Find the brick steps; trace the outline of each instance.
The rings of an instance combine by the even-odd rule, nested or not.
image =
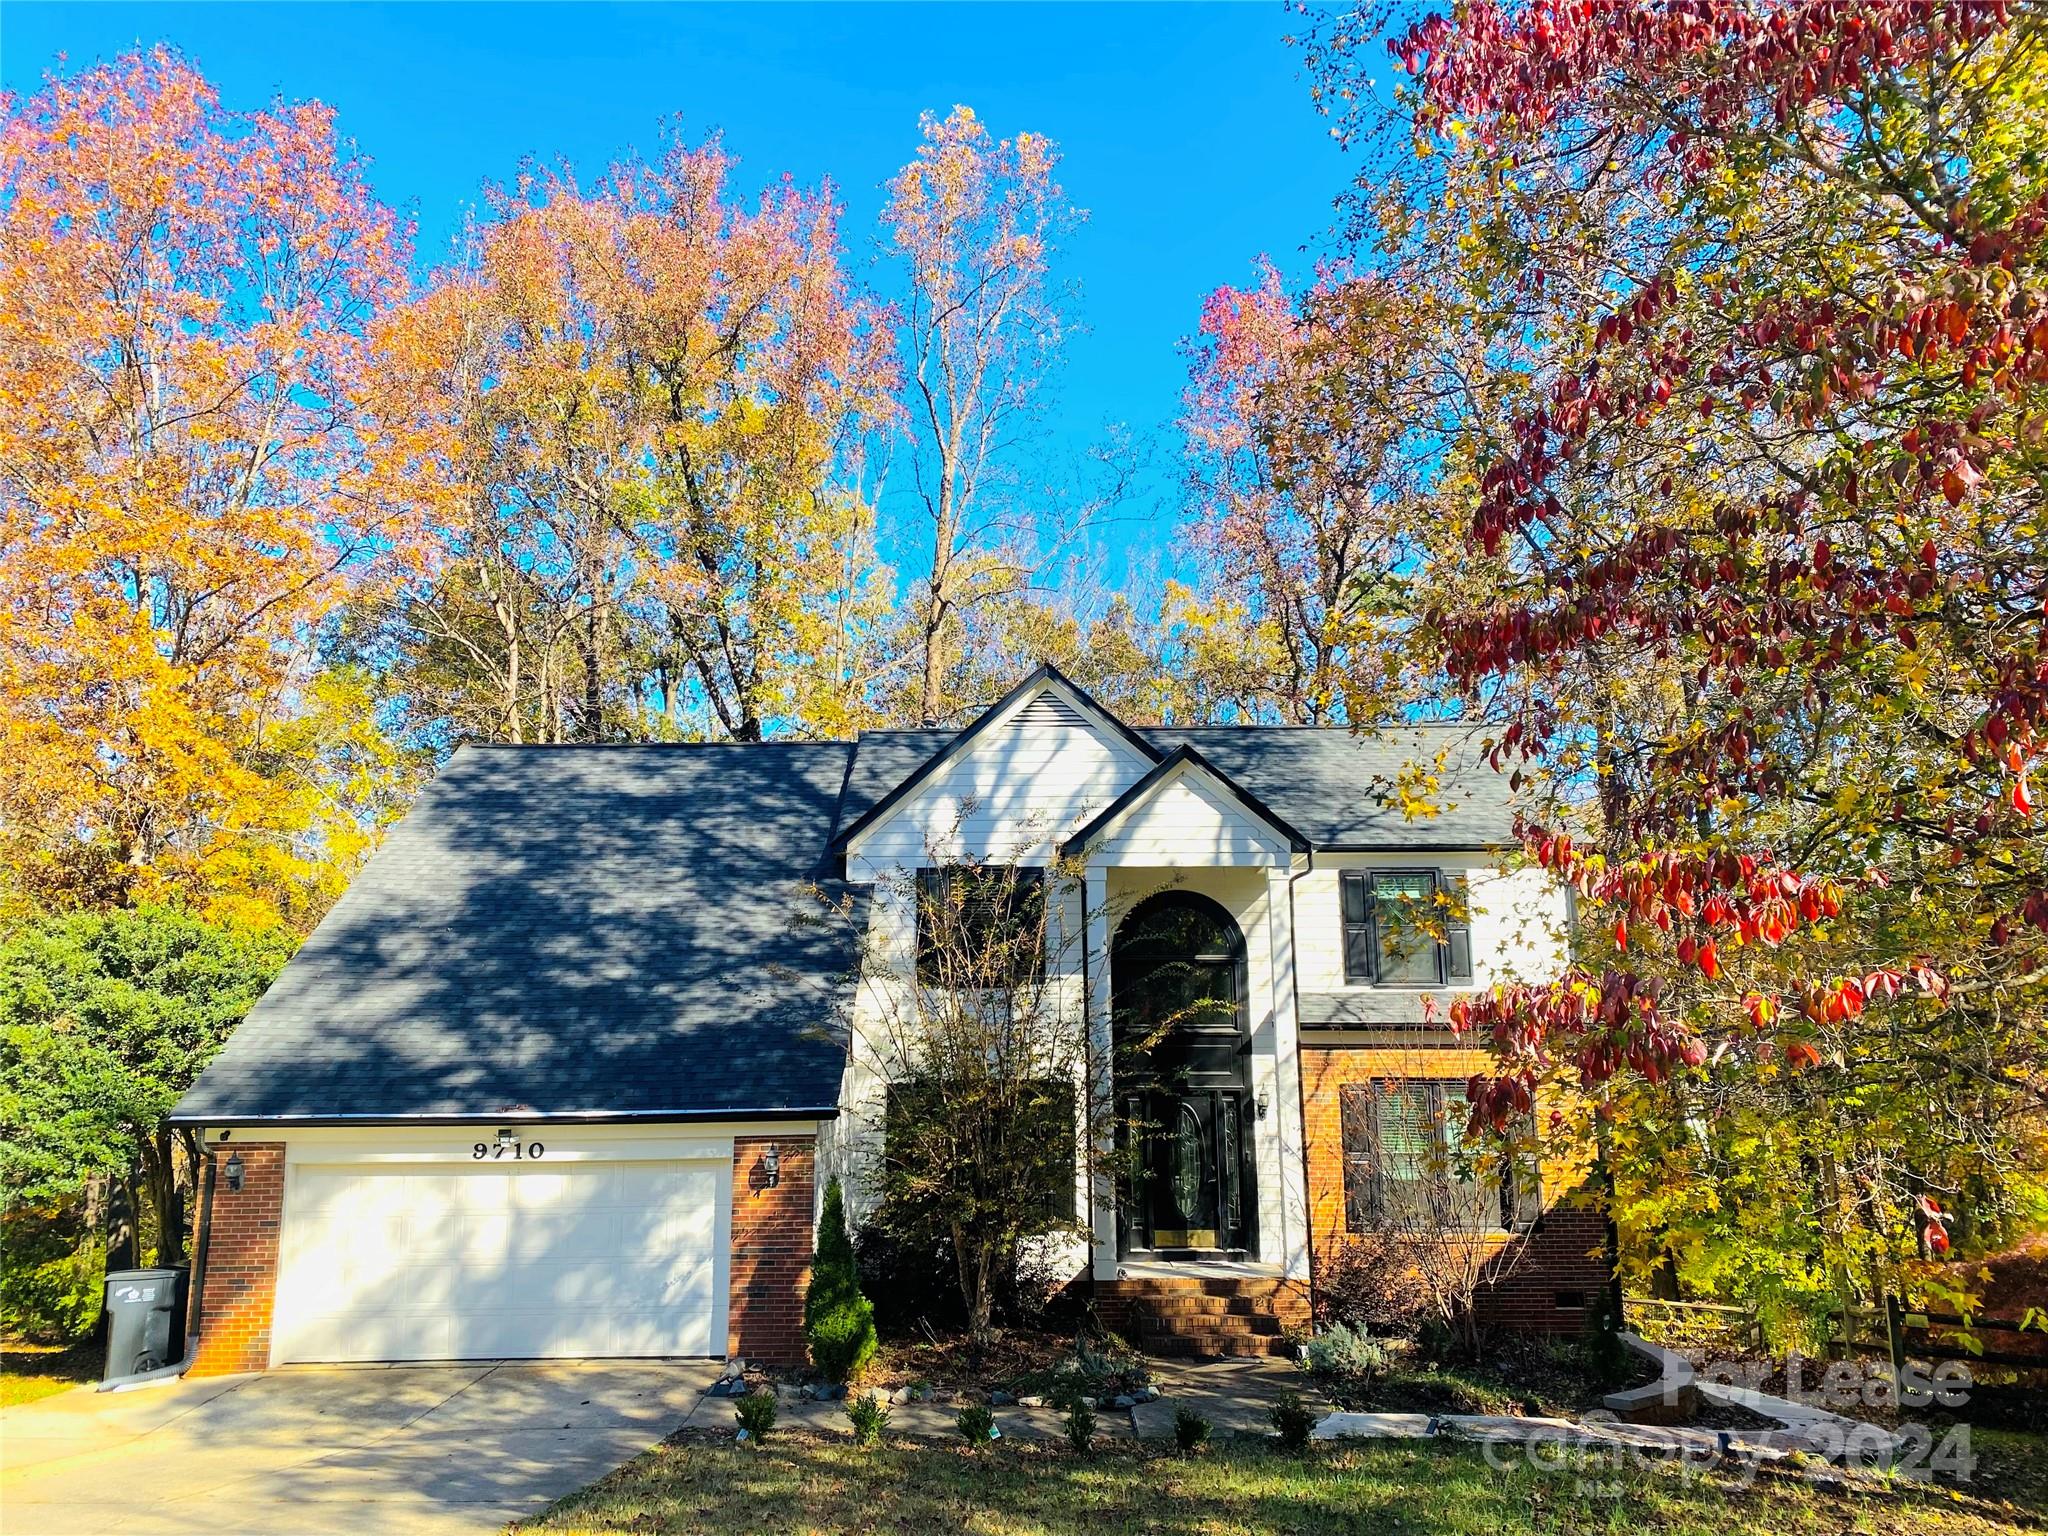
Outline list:
[[[1287,1331],[1307,1325],[1309,1308],[1305,1286],[1279,1278],[1247,1274],[1161,1276],[1157,1274],[1124,1278],[1102,1287],[1101,1303],[1105,1321],[1126,1330],[1147,1353],[1171,1357],[1281,1355],[1287,1351]]]
[[[1145,1300],[1143,1305],[1147,1313],[1158,1319],[1187,1319],[1190,1326],[1200,1326],[1198,1320],[1231,1318],[1251,1323],[1273,1323],[1276,1331],[1280,1320],[1269,1304],[1262,1304],[1257,1298],[1199,1297],[1168,1297]]]
[[[1147,1354],[1164,1357],[1282,1356],[1289,1352],[1287,1342],[1276,1333],[1271,1335],[1248,1332],[1201,1330],[1157,1334],[1147,1331],[1141,1337],[1141,1346]]]

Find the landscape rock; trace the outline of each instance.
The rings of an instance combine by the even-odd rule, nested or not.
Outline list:
[[[1140,1400],[1137,1396],[1130,1394],[1121,1394],[1112,1399],[1109,1405],[1114,1408],[1126,1410],[1136,1406]]]
[[[996,1407],[1013,1405],[1019,1400],[1009,1392],[1001,1390],[993,1390],[988,1395],[989,1406]]]
[[[1047,1406],[1047,1401],[1043,1396],[1035,1395],[1025,1395],[1017,1398],[1017,1405],[1026,1408],[1042,1408]]]

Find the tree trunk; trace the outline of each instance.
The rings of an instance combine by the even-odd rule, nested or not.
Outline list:
[[[600,618],[598,605],[593,600],[586,612],[585,631],[581,647],[584,670],[584,719],[582,723],[582,735],[586,741],[597,742],[603,740]]]
[[[107,1246],[106,1267],[109,1272],[135,1268],[137,1264],[137,1236],[132,1175],[110,1180],[107,1205]]]
[[[922,670],[919,706],[919,724],[927,729],[941,724],[939,705],[943,687],[944,659],[942,636],[946,609],[935,591],[927,609],[924,625]]]

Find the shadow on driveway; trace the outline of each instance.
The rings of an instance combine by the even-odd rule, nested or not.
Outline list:
[[[0,1526],[11,1536],[185,1536],[442,1536],[492,1532],[582,1486],[662,1439],[682,1423],[721,1368],[716,1361],[519,1362],[280,1370],[256,1376],[187,1381],[130,1393],[73,1392],[0,1413]]]

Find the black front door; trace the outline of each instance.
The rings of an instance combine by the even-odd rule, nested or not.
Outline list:
[[[1112,956],[1113,1011],[1117,1022],[1119,1094],[1127,1174],[1119,1213],[1120,1247],[1126,1252],[1178,1254],[1244,1251],[1254,1247],[1255,1223],[1243,938],[1223,907],[1193,892],[1167,892],[1139,904],[1120,927]]]
[[[1247,1095],[1233,1089],[1177,1093],[1157,1090],[1132,1105],[1131,1123],[1138,1141],[1128,1246],[1164,1253],[1245,1250],[1252,1246]]]

